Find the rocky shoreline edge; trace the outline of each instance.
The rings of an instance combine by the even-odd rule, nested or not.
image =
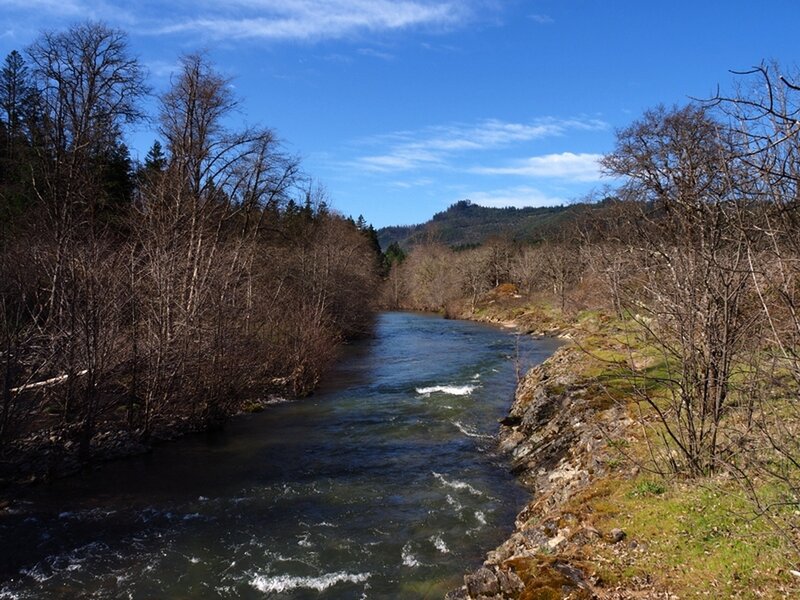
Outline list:
[[[611,589],[604,584],[591,560],[591,546],[599,544],[618,546],[626,551],[635,548],[636,542],[627,540],[625,532],[619,529],[601,531],[593,526],[591,515],[585,512],[580,496],[595,482],[609,473],[608,463],[615,458],[607,440],[622,438],[633,423],[623,408],[611,401],[596,380],[583,374],[590,357],[575,344],[565,344],[544,362],[528,371],[519,384],[509,414],[501,422],[499,441],[501,450],[510,456],[512,471],[531,492],[531,499],[516,517],[513,533],[495,549],[489,552],[481,568],[465,575],[463,586],[447,593],[446,600],[525,600],[537,598],[627,598],[625,591]],[[532,335],[548,335],[571,339],[575,333],[563,328],[549,327],[543,331],[532,331]],[[486,317],[474,319],[512,327],[518,324],[514,321]]]

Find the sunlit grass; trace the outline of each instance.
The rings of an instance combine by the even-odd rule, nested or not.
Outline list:
[[[595,549],[599,575],[608,585],[636,578],[654,581],[657,588],[668,589],[682,598],[784,597],[796,583],[788,572],[790,566],[785,545],[764,520],[754,513],[752,505],[739,488],[730,482],[710,480],[690,482],[669,482],[643,476],[632,480],[617,478],[602,481],[573,501],[576,509],[589,515],[593,525],[602,532],[621,527],[627,534],[625,541],[617,545],[598,545]]]

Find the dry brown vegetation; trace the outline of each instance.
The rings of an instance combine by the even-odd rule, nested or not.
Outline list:
[[[122,125],[142,118],[141,102],[147,90],[140,67],[128,54],[124,33],[90,22],[62,32],[45,34],[29,48],[27,64],[20,54],[10,56],[2,73],[0,126],[3,142],[0,214],[0,454],[12,462],[31,449],[31,441],[49,444],[48,461],[73,451],[83,459],[91,455],[99,434],[118,430],[139,441],[165,429],[215,427],[245,403],[273,392],[303,396],[312,390],[332,358],[338,341],[368,330],[379,260],[365,231],[327,209],[323,192],[314,188],[271,130],[262,128],[232,129],[229,124],[237,103],[228,83],[202,55],[185,55],[168,91],[161,98],[157,117],[163,148],[157,143],[135,173],[122,140]]]

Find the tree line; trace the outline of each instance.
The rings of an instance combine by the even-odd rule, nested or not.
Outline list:
[[[780,524],[779,529],[800,552],[796,518],[800,488],[800,269],[800,81],[796,74],[782,73],[776,65],[764,65],[742,76],[757,84],[747,90],[677,107],[656,107],[617,133],[615,149],[602,160],[603,169],[623,182],[608,198],[583,212],[560,230],[530,245],[496,237],[473,249],[455,250],[433,240],[418,245],[394,262],[383,297],[387,305],[445,311],[456,315],[472,313],[498,284],[509,284],[518,297],[536,296],[567,313],[600,308],[619,319],[619,338],[627,340],[629,358],[619,361],[627,376],[633,401],[642,407],[642,425],[650,455],[648,470],[694,478],[724,473],[740,481],[763,513]]]
[[[249,400],[272,392],[297,395],[310,393],[333,357],[338,341],[368,332],[379,265],[372,228],[329,210],[324,191],[313,183],[270,128],[230,126],[239,105],[228,80],[201,53],[183,56],[167,90],[157,98],[157,115],[144,114],[150,92],[142,66],[131,56],[125,32],[89,21],[62,31],[44,33],[23,52],[14,51],[5,59],[0,78],[0,453],[9,453],[38,431],[46,431],[88,456],[97,433],[118,428],[144,439],[176,419],[191,427],[214,427]],[[124,137],[125,128],[148,117],[157,123],[159,136],[142,164],[132,162]]]

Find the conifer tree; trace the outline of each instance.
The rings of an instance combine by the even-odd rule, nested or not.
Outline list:
[[[2,120],[5,127],[4,152],[6,157],[11,158],[15,155],[15,148],[23,137],[26,118],[31,109],[30,103],[33,97],[33,87],[30,81],[29,71],[21,54],[14,49],[6,58],[0,73],[0,110],[2,110]]]

